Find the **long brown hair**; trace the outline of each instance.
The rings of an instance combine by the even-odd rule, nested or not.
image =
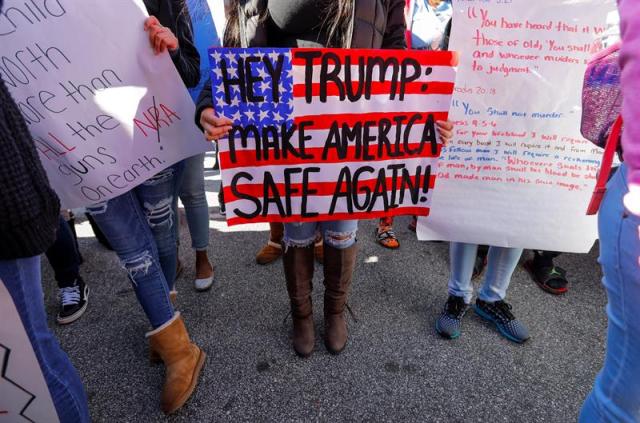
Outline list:
[[[348,47],[352,35],[348,33],[352,30],[351,26],[355,0],[335,0],[328,1],[325,16],[325,20],[323,24],[323,30],[326,26],[328,37],[328,43],[327,47],[346,48]]]
[[[328,34],[328,47],[347,48],[349,43],[352,18],[354,11],[354,0],[328,0],[325,12],[325,18],[322,25],[322,29]],[[224,46],[229,47],[241,47],[240,32],[240,28],[239,7],[241,0],[232,0],[227,15],[227,22],[224,37]],[[264,21],[268,18],[268,11],[266,7],[261,12],[259,19],[260,23]]]

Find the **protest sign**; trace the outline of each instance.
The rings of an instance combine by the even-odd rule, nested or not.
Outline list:
[[[66,0],[24,2],[17,0],[6,0],[0,19],[0,75],[9,89],[28,125],[51,183],[66,208],[90,205],[125,193],[165,168],[182,159],[202,152],[211,147],[194,124],[195,107],[168,54],[155,56],[143,27],[146,15],[142,0],[121,0],[115,3],[95,0],[74,1]]]
[[[450,47],[459,51],[461,56],[456,89],[452,103],[451,118],[456,126],[453,140],[443,153],[438,176],[438,185],[429,219],[419,221],[418,234],[421,240],[433,239],[558,251],[587,252],[597,237],[596,219],[585,215],[602,152],[580,135],[581,101],[582,82],[587,60],[600,46],[597,40],[604,32],[607,13],[615,9],[615,1],[580,0],[560,5],[554,0],[527,1],[523,0],[454,0],[453,30]]]
[[[210,53],[214,105],[218,113],[233,120],[234,126],[228,138],[219,142],[223,182],[228,224],[268,221],[285,222],[360,219],[403,214],[427,215],[435,181],[436,165],[442,147],[435,128],[435,121],[447,119],[455,75],[456,55],[448,52],[411,52],[387,50],[287,49],[260,48],[256,49],[212,49]]]
[[[12,298],[2,280],[0,280],[0,341],[0,422],[16,422],[21,421],[43,423],[55,423],[59,421],[51,396],[33,349]]]

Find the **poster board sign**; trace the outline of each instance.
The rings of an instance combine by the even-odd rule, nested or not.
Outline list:
[[[59,420],[50,394],[40,367],[28,337],[16,308],[8,291],[2,280],[0,282],[0,421],[7,422],[29,421],[39,423],[57,423]]]
[[[585,215],[602,152],[580,135],[582,81],[587,61],[601,46],[598,40],[606,30],[607,13],[615,9],[615,1],[579,0],[560,5],[554,0],[527,1],[523,0],[490,1],[486,0],[454,1],[453,27],[450,48],[461,51],[456,91],[452,102],[451,119],[456,126],[453,140],[443,153],[430,218],[419,220],[418,235],[421,240],[444,240],[556,251],[588,252],[597,236],[596,219]]]
[[[0,20],[0,75],[9,89],[27,123],[44,167],[65,208],[72,208],[94,204],[125,193],[172,164],[211,148],[195,125],[194,120],[195,107],[168,54],[155,56],[143,27],[147,15],[142,0],[121,0],[116,3],[93,0],[63,0],[40,2],[38,6],[18,0],[5,0]]]
[[[228,139],[219,141],[221,166],[228,225],[269,221],[292,222],[355,219],[363,219],[404,214],[427,215],[435,182],[436,166],[442,145],[435,128],[435,121],[447,119],[454,83],[457,58],[456,53],[381,50],[292,49],[259,48],[255,49],[212,49],[210,53],[213,97],[216,112],[233,120],[234,125]]]

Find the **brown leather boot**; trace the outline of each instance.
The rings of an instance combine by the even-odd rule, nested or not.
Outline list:
[[[325,243],[324,248],[324,281],[325,287],[324,306],[325,331],[324,336],[325,346],[331,354],[338,354],[345,348],[348,338],[347,323],[344,314],[356,260],[357,248],[355,244],[347,249],[337,249]]]
[[[180,313],[176,313],[172,319],[160,327],[146,334],[150,344],[150,349],[158,353],[165,365],[166,369],[165,382],[161,397],[161,409],[166,414],[171,414],[181,408],[191,395],[196,387],[200,373],[206,359],[206,354],[197,346],[191,342]]]
[[[296,353],[302,357],[307,357],[312,353],[315,343],[315,337],[311,296],[312,290],[312,281],[314,269],[314,248],[313,245],[301,248],[297,247],[288,247],[283,256],[283,261],[288,294],[290,299],[292,320],[293,322],[293,346]]]

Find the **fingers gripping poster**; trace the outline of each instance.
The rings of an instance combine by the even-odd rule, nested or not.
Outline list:
[[[460,51],[460,62],[450,118],[456,126],[452,141],[443,152],[430,217],[419,221],[418,236],[423,240],[434,239],[556,251],[587,252],[597,238],[596,219],[585,214],[603,151],[580,136],[582,82],[587,60],[603,46],[598,41],[605,32],[607,14],[616,9],[615,1],[575,0],[568,1],[542,0],[534,2],[522,0],[454,0],[453,29],[450,48]]]
[[[0,20],[0,75],[18,105],[33,137],[42,162],[52,185],[60,197],[64,208],[86,206],[110,199],[130,190],[172,164],[211,148],[194,123],[194,105],[168,54],[155,55],[143,26],[147,15],[142,0],[101,1],[97,0],[65,0],[33,1],[5,0]]]
[[[428,215],[441,145],[435,122],[447,119],[454,84],[457,55],[449,52],[415,52],[380,50],[284,49],[258,48],[252,49],[211,49],[210,55],[214,105],[217,113],[232,120],[234,124],[228,137],[219,142],[221,164],[228,225],[269,220],[285,222],[360,219],[405,214]]]

